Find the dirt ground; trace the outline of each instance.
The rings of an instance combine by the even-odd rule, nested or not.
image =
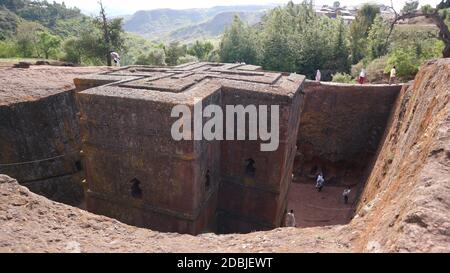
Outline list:
[[[323,226],[340,225],[344,225],[349,223],[354,215],[355,207],[358,201],[357,197],[358,187],[354,187],[349,197],[349,204],[345,204],[342,193],[348,188],[344,185],[326,185],[320,193],[315,187],[315,182],[310,179],[302,179],[302,182],[297,181],[291,185],[289,196],[288,210],[294,210],[297,224],[297,227],[301,228]]]

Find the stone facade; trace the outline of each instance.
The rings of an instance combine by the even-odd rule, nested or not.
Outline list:
[[[84,161],[88,185],[87,197],[87,210],[113,217],[126,223],[162,231],[195,234],[210,231],[222,233],[247,232],[272,229],[281,225],[286,207],[287,195],[292,176],[300,114],[303,101],[303,76],[264,72],[256,66],[233,64],[194,63],[171,68],[137,67],[126,67],[117,71],[77,78],[75,82],[78,90],[77,99],[81,114],[80,121]],[[229,105],[280,105],[280,147],[274,152],[260,152],[260,141],[223,141],[189,140],[175,141],[171,135],[171,126],[178,118],[171,118],[172,107],[183,104],[193,110],[197,98],[204,108],[211,104],[222,106]]]

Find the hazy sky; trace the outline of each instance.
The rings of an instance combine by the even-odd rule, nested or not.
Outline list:
[[[162,8],[182,9],[193,8],[204,8],[221,5],[243,5],[266,4],[272,3],[275,4],[284,4],[288,2],[288,0],[152,0],[148,1],[142,0],[102,0],[110,15],[120,15],[131,14],[138,10],[146,10]],[[80,8],[84,13],[89,14],[97,13],[97,1],[93,0],[56,0],[56,2],[64,2],[69,6],[75,6]],[[369,0],[365,1],[345,0],[341,0],[342,5],[356,5],[367,2],[374,2],[388,4],[390,5],[390,0]],[[440,2],[440,0],[420,0],[420,4],[430,4],[434,6]],[[315,4],[319,5],[326,4],[332,5],[335,0],[316,0]],[[397,9],[400,9],[407,0],[395,0],[394,2]],[[302,2],[301,0],[296,0],[293,2],[297,3]]]

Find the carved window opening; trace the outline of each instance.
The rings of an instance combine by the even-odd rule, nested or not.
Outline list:
[[[82,162],[80,161],[76,161],[75,164],[77,172],[78,171],[82,171],[83,167],[82,166]]]
[[[131,185],[131,193],[132,197],[138,199],[142,199],[142,190],[140,186],[141,182],[138,179],[134,178],[134,179],[130,181]]]
[[[247,159],[246,162],[245,174],[250,177],[255,177],[256,173],[255,163],[257,163],[251,158],[249,159]]]
[[[207,190],[210,188],[211,183],[210,170],[207,170],[205,178],[205,186]]]

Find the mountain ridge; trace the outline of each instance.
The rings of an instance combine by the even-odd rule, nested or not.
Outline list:
[[[130,16],[124,16],[124,30],[138,34],[148,39],[159,42],[169,42],[174,41],[189,42],[198,39],[203,39],[214,38],[223,33],[226,27],[231,25],[234,14],[238,14],[246,23],[253,24],[259,22],[264,12],[278,5],[271,4],[266,5],[221,6],[219,6],[203,9],[183,9],[185,10],[170,9],[140,10]]]

